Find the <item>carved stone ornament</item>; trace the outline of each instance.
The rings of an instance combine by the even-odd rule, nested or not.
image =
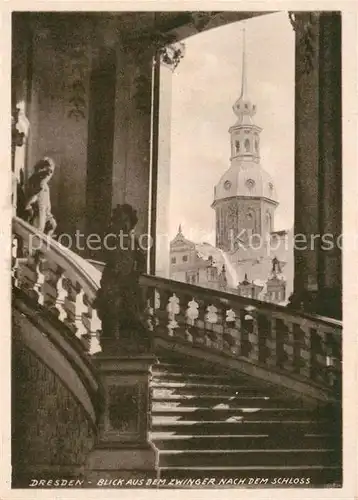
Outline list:
[[[178,65],[180,61],[184,56],[184,44],[176,42],[175,36],[171,33],[164,33],[154,28],[155,29],[142,30],[140,33],[136,32],[122,36],[122,42],[124,50],[129,52],[132,58],[136,61],[137,68],[137,73],[134,79],[135,88],[134,95],[137,111],[143,114],[150,115],[151,109],[151,94],[152,90],[151,73],[152,64],[155,64],[155,58],[156,54],[160,57],[160,61],[170,67],[173,71]]]
[[[95,305],[102,323],[101,345],[103,352],[122,354],[148,352],[150,348],[149,332],[145,326],[143,297],[139,281],[140,275],[146,271],[146,256],[140,248],[137,240],[134,236],[133,230],[137,222],[136,212],[129,204],[119,205],[114,209],[108,233],[117,235],[115,249],[107,250],[106,263],[101,280],[101,286],[97,294]]]
[[[70,76],[68,84],[69,92],[69,97],[68,101],[70,106],[68,113],[68,118],[73,118],[77,121],[86,117],[86,90],[85,86],[86,78],[86,73],[89,66],[89,60],[86,46],[74,46],[69,53]]]
[[[174,71],[179,64],[181,60],[185,54],[185,44],[181,42],[177,42],[169,45],[167,45],[159,50],[161,62],[165,65],[169,67]]]
[[[301,49],[304,63],[304,67],[303,74],[309,74],[314,68],[314,54],[317,46],[314,34],[315,28],[319,20],[320,12],[294,12],[292,11],[288,13],[290,22],[296,34],[298,43]]]

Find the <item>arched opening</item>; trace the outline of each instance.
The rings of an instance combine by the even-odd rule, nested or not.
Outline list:
[[[294,126],[294,45],[295,37],[286,12],[280,12],[226,25],[183,39],[184,56],[173,72],[161,66],[162,97],[159,107],[163,125],[170,123],[170,151],[166,159],[162,157],[158,164],[157,237],[159,244],[156,251],[156,275],[176,279],[176,274],[171,272],[171,242],[175,239],[178,225],[182,224],[185,238],[200,248],[202,257],[207,252],[215,253],[220,261],[220,253],[239,246],[231,242],[230,234],[239,235],[241,228],[254,233],[255,221],[247,206],[247,200],[239,199],[237,220],[233,229],[229,206],[224,200],[229,197],[261,195],[263,201],[269,191],[258,178],[248,190],[247,178],[242,180],[242,187],[237,186],[237,174],[225,176],[221,186],[219,180],[230,166],[228,159],[231,151],[232,161],[240,162],[240,154],[256,163],[259,150],[259,130],[264,129],[265,135],[260,152],[265,169],[272,175],[277,175],[281,164],[288,166],[275,183],[281,198],[275,214],[275,227],[289,231],[293,228]],[[249,101],[234,104],[240,93],[239,83],[243,76],[242,53],[243,23],[245,27],[247,49],[245,83]],[[265,219],[265,207],[258,207],[258,231],[266,233],[265,225],[272,231],[274,223]],[[162,138],[169,136],[168,127],[161,126],[159,119],[159,153],[164,150]],[[257,277],[265,280],[270,270],[270,258],[266,266],[262,265]],[[287,139],[283,148],[271,148],[272,144],[278,144],[283,134]],[[242,122],[233,112],[233,105],[246,117],[252,114]],[[166,79],[170,87],[170,100],[164,90]],[[225,99],[220,90],[224,80],[227,91]],[[293,250],[287,257],[291,262],[289,268],[293,270]],[[222,203],[213,210],[209,207],[220,199]],[[290,289],[292,293],[293,276],[289,276]],[[275,104],[279,99],[284,104],[278,108]],[[278,88],[285,89],[278,96]],[[285,65],[277,63],[285,59]],[[255,259],[253,250],[249,255]],[[243,170],[249,165],[242,164]],[[239,259],[233,258],[235,265]],[[168,111],[166,118],[164,108]]]

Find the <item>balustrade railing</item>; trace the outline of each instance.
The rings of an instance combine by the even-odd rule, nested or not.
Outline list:
[[[21,219],[14,217],[13,223],[12,274],[13,286],[22,290],[36,302],[44,307],[72,330],[73,334],[80,339],[85,350],[92,354],[100,351],[99,334],[101,323],[93,306],[93,302],[99,287],[101,273],[86,261],[50,237],[48,237]]]
[[[341,341],[342,327],[341,322],[328,318],[312,316],[273,304],[153,276],[141,275],[140,282],[147,306],[143,316],[153,335],[180,340],[184,344],[199,346],[238,359],[242,359],[272,371],[276,371],[339,392],[341,383],[342,361]],[[21,289],[68,326],[83,343],[84,349],[93,354],[101,350],[99,342],[101,324],[93,304],[100,282],[101,272],[89,263],[51,238],[47,237],[22,220],[13,218],[13,285]]]
[[[141,276],[141,282],[147,305],[146,316],[149,328],[157,335],[180,339],[194,345],[216,350],[231,357],[241,358],[271,370],[285,373],[297,379],[308,381],[338,393],[340,389],[342,368],[341,363],[342,358],[341,343],[342,326],[341,322],[328,318],[307,315],[284,307],[239,296],[152,276]]]

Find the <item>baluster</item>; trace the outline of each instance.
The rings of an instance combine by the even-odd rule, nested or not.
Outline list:
[[[251,315],[247,313],[246,309],[244,308],[239,311],[241,338],[240,352],[240,356],[244,357],[249,358],[251,350],[251,345],[249,341],[249,336],[253,331],[253,319]]]
[[[167,307],[168,315],[168,327],[167,325],[169,337],[170,336],[172,336],[176,335],[176,331],[179,325],[178,324],[176,320],[176,316],[179,314],[180,310],[180,304],[179,299],[176,295],[175,292],[169,299]]]
[[[246,307],[246,313],[247,319],[245,316],[245,321],[252,321],[252,325],[250,328],[248,335],[248,341],[250,348],[249,359],[255,363],[259,363],[259,334],[258,327],[257,310],[250,306]]]
[[[88,311],[88,309],[84,302],[84,291],[78,283],[73,283],[70,279],[65,280],[66,288],[68,293],[64,300],[64,307],[68,316],[65,320],[66,325],[71,329],[80,340],[84,340],[81,336],[86,336],[87,330],[83,322],[82,315]]]
[[[195,298],[195,303],[199,305],[197,309],[198,315],[196,319],[194,319],[194,325],[190,331],[193,336],[193,344],[205,345],[206,343],[205,319],[206,315],[206,305],[204,299]]]
[[[266,318],[266,324],[265,328],[267,329],[267,334],[263,336],[265,340],[265,357],[263,362],[269,367],[277,367],[277,350],[276,327],[276,319],[271,316]],[[260,333],[261,336],[261,330]]]
[[[311,378],[312,372],[311,359],[312,355],[311,344],[311,331],[307,324],[306,319],[301,323],[300,327],[303,333],[301,346],[300,355],[301,360],[299,374],[307,378]]]
[[[176,315],[175,320],[177,324],[175,331],[175,336],[187,340],[188,336],[187,331],[187,311],[189,302],[192,298],[186,294],[180,294],[179,298],[178,305],[179,309]]]
[[[224,332],[226,317],[226,306],[220,302],[216,307],[216,321],[213,325],[213,331],[216,335],[215,344],[215,348],[220,351],[224,351]]]
[[[45,261],[45,257],[40,251],[36,251],[33,255],[29,256],[26,262],[22,267],[21,276],[21,288],[32,298],[37,302],[42,305],[44,301],[44,298],[42,292],[42,286],[45,281],[44,266]]]
[[[212,304],[211,304],[206,307],[205,322],[205,338],[206,344],[210,347],[215,347],[217,342],[217,336],[215,332],[214,333],[213,325],[217,322],[218,318],[217,313],[217,308]]]
[[[19,286],[19,259],[18,255],[19,243],[17,236],[13,236],[12,239],[12,260],[11,258],[12,264],[12,268],[11,272],[12,280],[12,286],[17,287]]]
[[[64,306],[64,300],[67,295],[67,291],[64,286],[64,270],[56,264],[49,263],[46,272],[46,279],[43,286],[44,306],[61,321],[64,321],[67,316]]]
[[[259,352],[258,354],[260,363],[265,364],[268,359],[269,359],[270,355],[270,350],[268,344],[270,340],[271,332],[271,323],[270,319],[265,314],[259,313],[261,314],[257,314],[258,339],[258,346]]]
[[[83,301],[87,308],[86,312],[82,314],[82,318],[83,324],[86,330],[86,334],[82,335],[82,339],[86,342],[87,340],[86,350],[92,355],[102,350],[100,344],[99,340],[101,331],[101,322],[98,317],[97,312],[93,305],[86,294],[84,294]]]
[[[328,381],[327,359],[326,338],[325,332],[320,326],[316,329],[311,329],[311,344],[312,354],[311,358],[312,366],[312,376],[316,382],[320,382],[327,383]]]
[[[294,357],[294,333],[293,324],[290,320],[287,324],[285,321],[285,339],[284,346],[285,356],[285,360],[283,364],[283,368],[287,371],[291,372],[295,370]]]
[[[186,339],[191,342],[194,342],[195,335],[196,331],[195,324],[196,321],[199,316],[199,306],[198,302],[196,302],[194,298],[188,302],[188,306],[185,315],[186,313]]]
[[[304,364],[304,362],[301,356],[301,350],[304,346],[304,339],[305,333],[302,329],[300,324],[294,322],[293,327],[294,346],[293,351],[293,368],[296,373],[300,373],[301,370]]]
[[[333,330],[326,333],[327,357],[328,377],[328,381],[329,385],[333,388],[336,394],[341,394],[341,385],[342,363],[342,352],[341,337],[341,333]]]
[[[231,308],[226,310],[225,324],[223,337],[224,343],[224,350],[226,349],[230,351],[231,353],[235,354],[239,354],[240,338],[239,339],[240,331],[240,320],[237,316],[234,310]],[[239,323],[239,327],[237,324],[237,319]]]
[[[168,309],[167,309],[172,292],[165,290],[160,290],[160,294],[159,307],[155,309],[156,313],[157,323],[156,329],[157,333],[162,334],[166,336],[168,335],[168,324],[169,322]]]

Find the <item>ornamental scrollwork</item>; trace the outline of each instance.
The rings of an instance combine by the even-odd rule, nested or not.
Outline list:
[[[89,63],[87,52],[86,48],[78,47],[74,47],[70,56],[70,76],[68,84],[70,96],[68,100],[70,107],[68,114],[68,118],[75,118],[76,121],[85,118],[86,112],[86,89],[85,87],[86,73]]]

